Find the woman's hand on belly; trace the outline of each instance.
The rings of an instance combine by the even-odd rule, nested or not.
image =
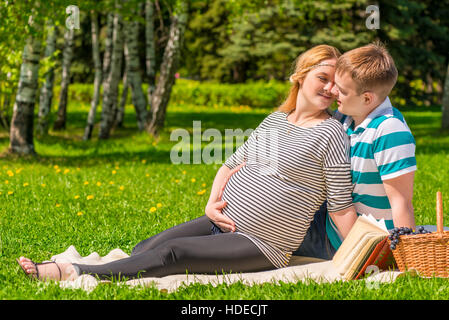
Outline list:
[[[224,232],[234,232],[235,230],[235,223],[229,218],[223,214],[221,210],[227,205],[227,201],[217,201],[206,206],[205,213],[208,218]]]

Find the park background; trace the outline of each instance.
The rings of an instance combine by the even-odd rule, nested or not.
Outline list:
[[[419,1],[403,0],[381,1],[218,0],[76,1],[7,1],[0,3],[0,263],[0,297],[4,299],[436,299],[449,298],[448,282],[443,279],[419,279],[407,277],[374,290],[368,288],[362,280],[329,284],[271,284],[249,287],[238,284],[214,287],[195,285],[168,295],[153,288],[131,289],[115,286],[100,286],[90,294],[77,290],[63,290],[53,284],[45,285],[28,282],[13,259],[23,254],[37,261],[46,259],[73,244],[83,256],[95,251],[102,255],[117,247],[129,252],[136,243],[154,234],[203,214],[214,177],[222,162],[173,165],[169,155],[177,142],[169,138],[174,129],[183,128],[192,133],[193,121],[201,121],[201,131],[216,128],[225,136],[225,130],[254,128],[285,99],[290,85],[288,81],[297,56],[313,46],[324,43],[335,46],[342,52],[379,40],[385,43],[396,63],[399,73],[398,82],[389,98],[404,115],[416,139],[418,170],[415,177],[414,207],[416,224],[435,224],[435,192],[441,189],[446,208],[449,204],[449,3],[445,1]],[[372,13],[366,10],[371,4],[379,8],[379,27],[372,29]],[[216,152],[224,151],[225,141],[218,141]],[[200,148],[204,149],[210,142],[202,140]]]

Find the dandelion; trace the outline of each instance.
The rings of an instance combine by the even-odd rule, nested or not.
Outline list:
[[[197,192],[198,195],[203,195],[206,191],[206,189],[204,189],[202,190]]]
[[[74,198],[75,199],[77,199],[81,197],[79,195],[75,195]]]
[[[77,169],[77,171],[80,171],[81,170],[78,166]]]
[[[140,162],[143,164],[144,164],[148,161],[144,159]]]
[[[151,175],[147,173],[146,176],[147,177],[149,177]]]
[[[101,186],[101,182],[97,182],[96,184],[97,186]]]
[[[13,193],[13,191],[8,191],[8,195],[12,195]]]
[[[88,185],[89,183],[90,182],[86,181],[85,180],[84,185]]]
[[[157,208],[161,208],[162,206],[162,204],[161,203],[157,203]]]
[[[116,174],[116,170],[112,170],[112,174]]]
[[[182,174],[186,174],[186,173],[185,169],[182,173]]]
[[[29,185],[30,184],[26,182],[26,183],[23,184],[23,187],[25,187]]]
[[[65,169],[63,173],[66,174],[71,171],[69,169]]]
[[[118,170],[119,170],[119,166],[115,166],[115,169]]]
[[[90,200],[94,198],[94,196],[92,195],[88,195],[87,198],[87,200]]]
[[[114,185],[114,181],[110,181],[109,183],[110,185]]]
[[[206,187],[206,183],[204,183],[203,182],[202,187]]]
[[[177,179],[176,178],[175,183],[179,183],[180,181],[181,180]]]
[[[197,179],[193,178],[191,180],[192,183],[196,182],[196,180]]]
[[[78,217],[79,216],[83,215],[83,212],[79,211],[81,212],[77,212]]]
[[[44,184],[41,184],[42,187],[46,187],[46,184],[42,183]]]
[[[58,207],[60,207],[62,205],[58,203],[57,202],[55,206]]]
[[[57,169],[56,172],[57,173],[61,172],[61,170],[59,169]]]
[[[9,184],[9,181],[7,180],[5,180],[5,184]]]
[[[23,169],[24,168],[20,168],[16,170],[16,174],[19,174]]]
[[[120,186],[119,189],[123,191],[124,190],[124,186]]]
[[[157,210],[156,207],[151,207],[150,210],[151,213],[155,212]]]
[[[58,165],[54,165],[54,169],[58,169],[60,167]]]
[[[11,170],[8,170],[7,173],[7,175],[11,177],[15,175],[14,174]]]

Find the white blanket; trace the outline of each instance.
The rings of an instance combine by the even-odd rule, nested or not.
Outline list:
[[[181,286],[186,286],[194,283],[218,285],[224,283],[229,284],[241,281],[246,285],[260,284],[268,282],[277,284],[281,281],[285,283],[291,283],[313,281],[317,283],[343,281],[342,276],[335,271],[331,261],[305,257],[293,257],[289,267],[260,272],[219,275],[190,274],[190,275],[183,274],[166,276],[159,278],[152,277],[129,280],[124,283],[132,287],[139,286],[154,286],[158,289],[170,292],[176,291]],[[130,256],[120,249],[115,249],[111,251],[105,256],[101,257],[98,253],[94,252],[87,256],[83,257],[77,252],[76,248],[72,245],[65,251],[60,254],[52,256],[51,260],[58,263],[65,262],[84,264],[103,264]],[[88,292],[92,291],[100,282],[109,282],[107,281],[98,281],[94,276],[88,275],[81,275],[75,279],[58,282],[62,288],[82,289]],[[376,283],[387,282],[392,282],[402,273],[398,271],[388,271],[374,274],[364,279],[371,288],[375,288]]]

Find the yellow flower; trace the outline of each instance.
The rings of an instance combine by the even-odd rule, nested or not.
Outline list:
[[[118,170],[119,170],[119,166],[115,166],[115,169]]]
[[[180,183],[178,182],[181,180],[177,179],[175,181],[176,183]]]
[[[109,184],[112,185],[114,184],[114,181],[110,181]]]
[[[186,174],[186,173],[185,169],[182,173],[182,174]]]
[[[85,180],[84,185],[88,185],[89,183],[90,182],[86,181]]]
[[[202,190],[197,192],[198,195],[203,195],[206,191],[206,189],[204,189]]]
[[[203,182],[202,187],[206,187],[206,183],[204,183]]]
[[[7,171],[8,176],[12,177],[13,175],[14,177],[14,173],[10,170]]]
[[[162,207],[162,204],[161,203],[157,203],[157,207],[160,208]]]
[[[112,170],[112,174],[116,174],[116,170]]]
[[[65,169],[63,173],[66,174],[71,171],[69,169]]]
[[[13,191],[8,191],[8,195],[12,195],[13,193]]]
[[[77,171],[80,171],[81,170],[78,166],[77,169]]]
[[[192,177],[191,182],[196,182],[196,180],[197,179],[193,178]]]
[[[79,195],[75,195],[74,198],[75,199],[77,199],[81,197]]]
[[[83,211],[82,213],[81,211],[76,214],[79,216],[83,215]]]
[[[151,207],[150,210],[150,212],[155,212],[157,210],[156,207]]]
[[[26,183],[23,184],[24,187],[28,186],[30,184],[26,182]]]
[[[90,200],[94,198],[94,196],[92,195],[88,195],[87,198],[87,200]]]
[[[124,186],[120,186],[119,189],[123,191],[124,190]]]
[[[57,173],[61,172],[61,170],[59,169],[57,169],[56,172]]]
[[[44,184],[41,184],[42,187],[46,187],[46,184],[42,183]]]
[[[23,169],[24,168],[20,168],[16,170],[16,174],[19,174]]]
[[[56,165],[55,164],[54,169],[58,169],[59,167],[60,166]]]
[[[60,207],[62,205],[58,203],[57,202],[56,207]]]
[[[146,176],[147,177],[149,177],[151,175],[147,173]]]
[[[5,184],[9,184],[9,181],[7,180],[5,180]]]
[[[97,182],[96,184],[97,186],[101,186],[101,182]]]
[[[148,161],[144,159],[140,162],[142,162],[142,164],[144,164]]]

